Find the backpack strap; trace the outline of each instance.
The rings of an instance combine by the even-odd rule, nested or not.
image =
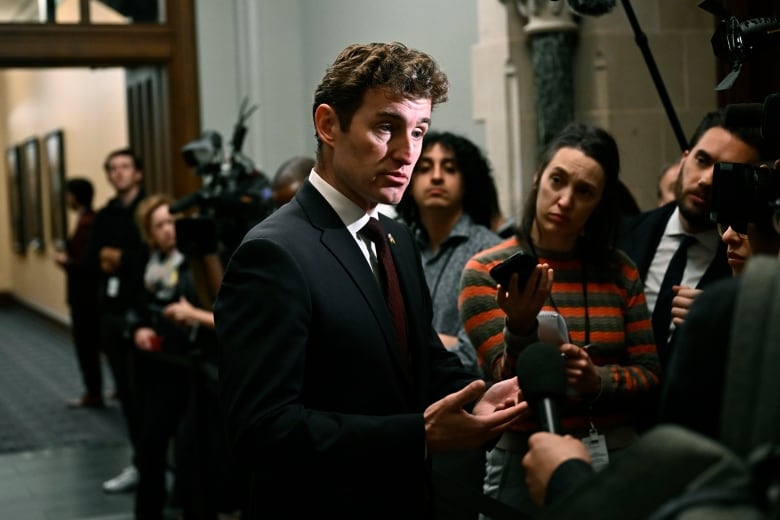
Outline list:
[[[776,256],[754,255],[748,262],[742,275],[732,325],[720,427],[722,441],[741,456],[745,456],[756,446],[780,439],[780,265]]]

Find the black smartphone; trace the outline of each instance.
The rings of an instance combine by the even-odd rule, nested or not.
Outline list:
[[[538,263],[538,258],[534,255],[525,251],[521,250],[509,257],[501,263],[493,267],[490,271],[490,275],[503,287],[508,287],[509,281],[512,274],[519,273],[518,284],[519,290],[523,290],[530,276]]]

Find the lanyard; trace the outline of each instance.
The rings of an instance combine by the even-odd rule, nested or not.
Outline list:
[[[589,311],[588,302],[587,279],[587,272],[584,265],[584,263],[581,259],[581,281],[584,307],[585,329],[585,338],[584,345],[590,345],[590,332]],[[553,297],[551,290],[548,296],[550,303],[557,313],[562,316]],[[529,239],[529,244],[532,254],[538,258],[539,257],[532,243]]]

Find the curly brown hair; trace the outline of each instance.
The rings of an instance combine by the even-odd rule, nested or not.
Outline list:
[[[391,96],[408,99],[430,99],[433,106],[447,100],[449,81],[446,75],[431,56],[418,50],[411,49],[399,42],[385,43],[353,44],[342,50],[335,60],[327,69],[323,78],[315,90],[312,111],[313,117],[318,105],[329,104],[337,114],[341,130],[345,132],[349,129],[353,116],[362,103],[364,95],[369,89],[383,89]],[[321,144],[317,135],[319,151]]]

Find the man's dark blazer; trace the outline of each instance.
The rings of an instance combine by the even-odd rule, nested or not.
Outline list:
[[[667,224],[676,207],[676,202],[671,202],[661,207],[648,211],[627,219],[623,226],[619,246],[636,264],[643,283],[646,279],[648,271]],[[703,288],[714,281],[731,276],[731,270],[727,261],[726,246],[721,242],[712,261],[697,285],[699,289]],[[666,367],[669,357],[668,346],[665,337],[655,337],[662,368]]]
[[[312,509],[321,517],[354,518],[423,518],[429,514],[429,465],[426,460],[423,412],[428,405],[474,380],[455,355],[445,349],[431,326],[432,308],[420,258],[409,228],[382,215],[381,224],[394,239],[390,242],[406,307],[413,369],[406,373],[387,305],[366,259],[338,215],[307,180],[293,200],[250,230],[229,261],[214,308],[220,355],[220,397],[233,456],[251,472],[249,518],[297,517]]]

